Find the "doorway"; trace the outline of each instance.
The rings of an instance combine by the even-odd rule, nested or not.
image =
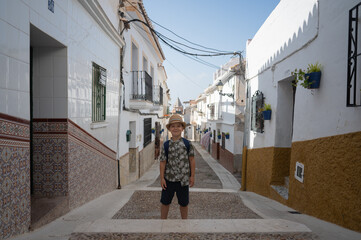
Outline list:
[[[68,201],[67,176],[68,172],[67,165],[67,148],[66,150],[67,133],[58,134],[54,134],[53,126],[59,122],[66,125],[67,119],[67,47],[32,25],[31,24],[30,29],[30,139],[30,181],[31,203],[31,229],[37,228],[53,220],[69,211]]]
[[[292,82],[294,78],[293,75],[278,82],[277,97],[276,117],[275,144],[275,150],[279,154],[275,154],[274,165],[272,176],[272,185],[280,185],[286,188],[286,192],[288,192],[288,185],[290,173],[291,150],[292,142],[293,131],[294,111],[295,101],[296,87],[293,86]]]

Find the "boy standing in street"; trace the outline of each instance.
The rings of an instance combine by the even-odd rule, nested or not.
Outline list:
[[[194,149],[190,141],[184,139],[181,135],[186,126],[180,115],[176,114],[171,116],[167,125],[166,124],[167,129],[171,132],[172,136],[170,140],[164,144],[160,156],[160,177],[162,190],[161,201],[161,219],[167,219],[169,208],[175,193],[177,194],[178,203],[180,206],[181,219],[187,219],[188,215],[189,191],[189,187],[194,186],[195,176],[195,168]]]

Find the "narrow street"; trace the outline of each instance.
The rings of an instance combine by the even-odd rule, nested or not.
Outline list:
[[[160,220],[160,195],[158,163],[155,163],[149,171],[137,181],[100,197],[74,210],[62,217],[47,225],[27,234],[12,239],[32,239],[43,240],[47,239],[62,240],[68,239],[72,240],[89,239],[360,239],[360,234],[303,214],[291,214],[294,210],[269,199],[250,192],[241,192],[239,182],[203,149],[198,143],[194,143],[197,150],[196,155],[196,182],[190,193],[189,220],[181,220],[175,197],[171,206],[168,220]]]

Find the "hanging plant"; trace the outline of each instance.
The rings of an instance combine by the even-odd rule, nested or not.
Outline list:
[[[229,132],[226,132],[225,135],[226,139],[229,139],[230,135]]]
[[[297,87],[298,82],[300,82],[300,85],[307,89],[312,89],[319,88],[320,84],[321,75],[321,71],[322,65],[317,62],[316,64],[308,64],[307,70],[299,69],[296,68],[294,72],[291,74],[295,76],[293,83],[292,81],[293,86]]]
[[[264,107],[259,109],[260,112],[262,112],[263,118],[265,120],[270,120],[271,118],[271,112],[272,114],[271,105],[269,104],[264,104]]]

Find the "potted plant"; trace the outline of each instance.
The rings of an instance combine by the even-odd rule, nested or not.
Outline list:
[[[265,120],[270,120],[271,118],[271,112],[272,114],[271,105],[269,104],[264,104],[264,107],[259,109],[260,112],[262,112],[263,118]]]
[[[294,72],[291,73],[295,76],[293,83],[292,82],[293,86],[297,86],[298,82],[300,82],[300,85],[307,89],[312,89],[319,88],[320,84],[321,75],[321,71],[322,65],[317,62],[315,63],[317,64],[308,64],[307,70],[299,69],[296,68]]]
[[[226,132],[225,135],[226,139],[229,139],[230,135],[229,132]]]
[[[153,127],[151,130],[152,133],[155,133],[155,129]]]
[[[220,138],[221,140],[221,134],[219,132],[217,136],[219,140]]]

